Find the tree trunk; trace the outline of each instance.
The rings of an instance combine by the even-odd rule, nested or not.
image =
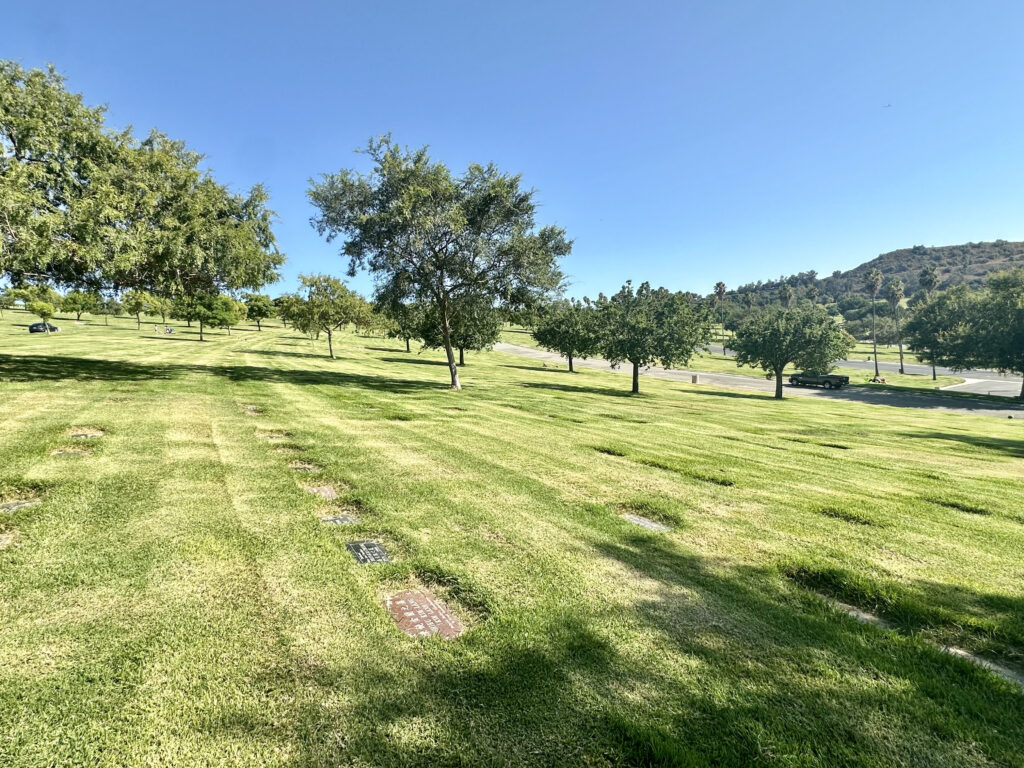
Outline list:
[[[638,363],[633,363],[632,378],[632,394],[639,394],[639,367]]]
[[[329,349],[329,354],[331,359],[335,359],[333,351],[333,335],[331,330],[326,331]]]
[[[411,352],[410,343],[410,339],[409,337],[405,337],[406,352],[409,353]]]
[[[461,390],[461,384],[459,380],[457,367],[451,342],[449,320],[447,310],[447,306],[442,306],[442,329],[443,342],[446,354],[451,380],[451,389],[456,391]]]
[[[875,378],[879,378],[879,372],[877,354],[877,345],[875,325],[875,319],[874,296],[872,298],[872,336]]]
[[[204,341],[203,332],[204,325],[202,320],[199,321],[200,342]]]
[[[783,369],[776,369],[774,373],[775,383],[775,399],[783,399]]]
[[[901,375],[905,374],[904,365],[901,328],[898,316],[897,317],[897,335],[900,365],[899,372]]]
[[[572,373],[574,372],[573,360],[573,356],[571,353],[567,356],[568,358],[568,362],[569,372]]]
[[[459,357],[458,366],[465,366],[464,353],[464,348],[459,347]]]

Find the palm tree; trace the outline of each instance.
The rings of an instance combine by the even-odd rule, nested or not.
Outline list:
[[[875,377],[879,376],[876,333],[876,317],[875,304],[878,293],[881,288],[883,281],[883,275],[876,267],[869,272],[865,281],[865,287],[869,290],[871,297],[872,337]]]
[[[714,287],[714,294],[716,298],[716,303],[719,309],[719,314],[720,318],[723,344],[723,352],[725,352],[725,330],[724,326],[725,320],[725,315],[724,304],[727,292],[726,284],[720,280]]]
[[[788,284],[784,284],[779,291],[780,300],[783,306],[787,308],[792,308],[795,297],[795,293],[793,287]]]
[[[904,365],[901,330],[901,303],[905,294],[905,287],[902,281],[897,278],[892,278],[888,284],[887,289],[887,297],[896,326],[896,333],[898,345],[900,361],[900,373],[905,374]]]
[[[932,293],[938,285],[938,279],[935,268],[932,264],[923,268],[919,274],[919,284],[925,295],[925,302],[930,301]],[[932,366],[933,381],[937,380],[936,368],[933,361]]]

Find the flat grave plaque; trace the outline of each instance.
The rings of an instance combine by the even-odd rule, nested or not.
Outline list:
[[[327,500],[334,500],[338,498],[338,492],[332,486],[326,485],[320,486],[307,486],[306,491]]]
[[[668,532],[672,529],[663,524],[639,515],[626,513],[622,515],[623,518],[637,525],[649,530],[657,532]]]
[[[380,543],[370,540],[350,542],[345,546],[358,563],[365,564],[390,562],[390,558],[386,550]]]
[[[450,612],[446,606],[429,593],[417,590],[405,590],[387,598],[387,609],[401,631],[412,637],[425,636],[439,634],[446,638],[454,638],[463,632],[464,628],[460,620]]]
[[[338,525],[355,524],[359,522],[358,518],[352,515],[346,514],[338,514],[334,515],[321,516],[319,519],[324,523],[329,524]]]
[[[55,449],[50,455],[56,457],[71,458],[80,457],[86,455],[86,451],[74,448]]]
[[[12,501],[0,502],[0,513],[12,513],[21,509],[36,506],[42,503],[38,500],[10,500]]]
[[[274,441],[284,440],[290,437],[290,433],[271,431],[269,432],[264,432],[260,433],[261,437],[267,440]]]

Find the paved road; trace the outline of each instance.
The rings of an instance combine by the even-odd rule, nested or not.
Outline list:
[[[814,388],[799,388],[786,385],[786,396],[827,397],[833,399],[906,408],[913,408],[982,415],[1005,418],[1011,415],[1015,418],[1024,418],[1024,407],[1007,403],[1006,405],[978,399],[948,397],[940,395],[861,387],[851,387],[830,391]],[[738,375],[663,368],[654,366],[640,372],[642,376],[688,382],[695,373],[699,375],[700,383],[729,388],[752,390],[773,394],[775,385],[769,380]],[[495,351],[559,365],[566,365],[566,361],[556,353],[501,342],[494,345]],[[626,366],[615,369],[604,359],[574,360],[575,367],[615,372],[630,375],[632,369]]]
[[[956,371],[952,369],[939,366],[935,369],[938,375],[959,377],[965,379],[965,383],[944,388],[953,391],[977,394],[988,394],[1007,397],[1016,397],[1021,393],[1023,377],[1004,374],[991,370],[972,370]],[[859,359],[839,361],[838,366],[873,371],[875,364],[871,361]],[[932,366],[906,362],[903,368],[907,374],[932,375]],[[879,372],[897,372],[900,364],[881,360],[878,364]],[[710,350],[716,354],[723,354],[723,348],[719,345],[710,345]],[[724,354],[734,354],[730,351]]]

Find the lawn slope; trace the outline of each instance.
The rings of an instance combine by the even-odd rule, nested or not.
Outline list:
[[[467,356],[463,393],[449,393],[441,354],[406,354],[400,342],[345,334],[332,361],[323,348],[284,328],[211,333],[204,344],[186,327],[167,337],[119,318],[108,326],[63,321],[60,335],[29,336],[25,314],[10,311],[0,323],[0,500],[37,499],[42,503],[0,514],[0,697],[0,765],[381,766],[524,765],[1024,766],[1024,694],[1014,684],[937,648],[952,644],[1019,671],[1024,665],[1024,438],[1022,422],[801,398],[781,401],[757,394],[648,379],[641,397],[629,397],[616,377],[595,371],[573,374],[495,352]],[[414,585],[441,596],[468,627],[458,639],[412,640],[396,630],[383,605],[388,595]],[[393,554],[392,564],[357,565],[344,546],[355,539],[377,539]],[[827,596],[884,616],[892,632],[857,622],[829,605]],[[317,515],[342,511],[360,516],[357,526],[324,526]],[[622,513],[640,514],[671,528],[655,534],[626,521]],[[327,503],[303,486],[331,485],[340,497]],[[101,437],[73,438],[69,429],[103,429]],[[296,459],[315,465],[311,474],[289,468]]]

